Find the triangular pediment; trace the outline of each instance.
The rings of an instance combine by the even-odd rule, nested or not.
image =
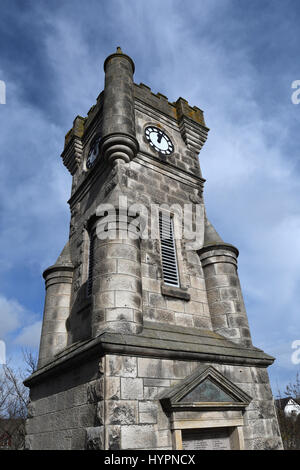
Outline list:
[[[235,402],[234,398],[227,393],[216,384],[215,384],[211,379],[207,378],[199,384],[179,401],[182,402],[191,403],[196,402]]]
[[[194,373],[184,379],[179,383],[169,388],[162,393],[159,398],[164,408],[173,409],[219,408],[226,409],[238,408],[239,409],[245,408],[250,402],[252,398],[212,366],[200,366]]]

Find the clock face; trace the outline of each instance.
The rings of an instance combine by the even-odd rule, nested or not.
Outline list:
[[[157,127],[153,126],[148,126],[145,130],[145,134],[146,138],[149,143],[155,150],[164,155],[169,155],[174,151],[174,147],[172,142],[170,138],[168,137],[166,133]]]
[[[100,150],[99,146],[100,138],[97,138],[92,144],[89,151],[86,161],[86,165],[87,169],[91,169],[94,165],[97,158],[99,154]]]

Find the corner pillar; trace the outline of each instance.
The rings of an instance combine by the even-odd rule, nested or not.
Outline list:
[[[252,345],[249,326],[245,307],[237,271],[237,265],[238,249],[231,245],[221,242],[204,246],[198,252],[201,261],[205,279],[208,301],[212,324],[214,331],[235,342],[248,346]]]
[[[106,217],[99,218],[92,229],[94,238],[93,263],[92,308],[92,337],[98,336],[103,330],[108,331],[137,334],[141,332],[143,324],[142,313],[141,255],[140,250],[140,239],[135,230],[135,225],[131,223],[133,218],[117,213],[110,222]]]
[[[46,293],[44,311],[41,339],[39,352],[38,369],[53,359],[56,354],[64,349],[67,345],[67,336],[66,321],[69,315],[71,292],[74,266],[71,264],[68,265],[55,265],[50,267],[44,271],[43,276],[45,280]]]

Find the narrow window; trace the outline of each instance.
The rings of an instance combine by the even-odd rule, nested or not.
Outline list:
[[[95,234],[94,231],[90,233],[89,244],[89,250],[88,269],[87,289],[87,294],[89,297],[92,293],[93,279],[94,256]]]
[[[177,259],[174,235],[174,229],[173,218],[168,214],[160,212],[159,215],[159,225],[161,248],[162,265],[163,273],[163,279],[165,284],[177,287],[179,287],[179,280]]]

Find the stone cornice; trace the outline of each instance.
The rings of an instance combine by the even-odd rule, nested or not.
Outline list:
[[[96,338],[73,345],[55,357],[53,361],[35,372],[23,382],[27,387],[51,375],[85,361],[91,356],[102,356],[106,354],[129,355],[143,357],[161,358],[177,360],[197,361],[236,365],[268,367],[275,359],[256,347],[244,347],[228,340],[222,336],[209,330],[204,330],[174,326],[163,324],[154,324],[150,322],[145,322],[143,331],[136,335],[104,332]]]

